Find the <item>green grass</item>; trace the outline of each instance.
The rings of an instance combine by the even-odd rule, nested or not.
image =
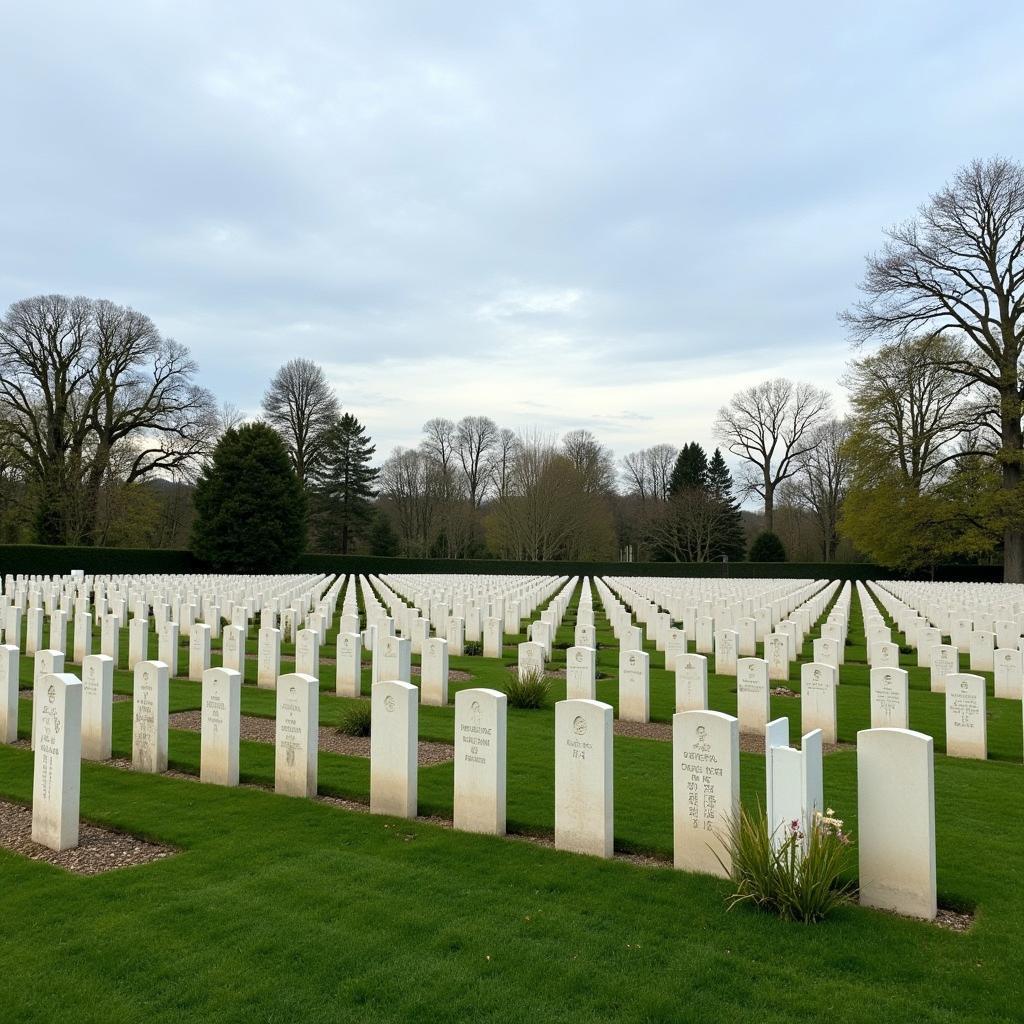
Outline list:
[[[251,789],[225,789],[83,763],[82,817],[174,844],[184,852],[163,862],[84,879],[0,850],[2,1010],[5,1021],[144,1021],[689,1021],[1019,1021],[1024,994],[1020,957],[1024,921],[1021,704],[990,699],[990,762],[935,758],[939,903],[977,908],[976,925],[963,935],[854,906],[818,926],[789,925],[748,909],[724,910],[728,883],[701,876],[571,855],[530,844],[459,834],[428,823],[379,818]],[[618,737],[615,741],[615,832],[617,849],[671,856],[671,748],[663,742]],[[553,711],[509,710],[508,814],[510,831],[549,834],[553,826]],[[839,738],[850,740],[869,723],[860,610],[855,597],[839,702]],[[850,750],[825,759],[825,796],[856,833],[856,754]],[[366,760],[321,754],[320,791],[367,800],[370,777]],[[911,670],[911,725],[942,739],[943,698],[927,691],[927,671]],[[0,746],[0,794],[27,802],[31,795],[31,754]],[[451,816],[452,767],[443,765],[420,771],[420,813]],[[598,642],[599,697],[614,704],[617,648],[597,604]],[[504,659],[452,658],[451,667],[474,673],[474,680],[450,685],[505,687],[511,642]],[[274,777],[270,746],[242,743],[242,780],[269,785]],[[672,715],[672,680],[652,650],[652,711],[661,720]],[[421,707],[420,734],[423,739],[452,740],[453,709]],[[171,732],[171,766],[198,772],[199,734]],[[742,799],[764,798],[764,758],[741,755]],[[321,722],[337,723],[352,702],[333,697],[333,666],[322,666]],[[130,751],[131,704],[114,704],[114,753]],[[709,677],[710,706],[735,711],[734,679]],[[171,711],[199,707],[199,685],[177,680],[171,686]],[[246,686],[243,713],[274,715],[274,694]],[[791,715],[793,736],[799,732],[799,700],[779,698],[772,711]],[[574,601],[555,642],[573,639]],[[31,707],[23,701],[20,731],[27,736]],[[131,693],[130,676],[120,671],[116,691]],[[553,698],[564,697],[564,681],[554,679]]]

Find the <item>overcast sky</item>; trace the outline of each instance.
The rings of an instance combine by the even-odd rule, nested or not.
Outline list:
[[[3,146],[0,167],[0,305],[41,292],[81,293],[135,306],[194,352],[205,384],[223,400],[255,413],[267,380],[283,361],[301,354],[324,364],[345,407],[364,421],[381,454],[416,442],[424,419],[482,413],[513,429],[589,427],[620,454],[655,443],[712,442],[713,413],[736,389],[780,373],[833,389],[851,350],[835,313],[854,300],[865,254],[878,247],[884,227],[907,216],[961,164],[976,156],[1019,156],[1023,12],[1013,5],[939,2],[855,4],[519,2],[196,2],[50,3],[5,3],[0,33]]]

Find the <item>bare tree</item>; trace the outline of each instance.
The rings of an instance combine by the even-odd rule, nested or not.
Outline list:
[[[430,419],[423,427],[424,437],[420,445],[421,450],[439,466],[445,475],[453,474],[456,461],[456,441],[457,429],[453,421],[442,417]]]
[[[499,440],[499,430],[492,419],[482,416],[467,416],[460,420],[455,430],[454,441],[454,450],[462,470],[470,503],[473,508],[479,508],[486,495],[489,481],[489,459]]]
[[[903,339],[921,332],[948,334],[966,339],[971,347],[970,356],[951,365],[992,393],[998,406],[1000,449],[998,456],[1006,507],[1003,540],[1005,581],[1024,582],[1024,514],[1020,513],[1024,460],[1020,367],[1024,344],[1024,165],[1001,158],[975,161],[957,171],[952,180],[920,207],[916,217],[888,230],[882,251],[868,258],[866,274],[861,286],[865,298],[842,316],[858,341],[876,338]]]
[[[614,493],[616,474],[612,452],[598,441],[590,431],[579,429],[567,433],[562,440],[561,447],[563,453],[579,474],[584,492],[590,494]]]
[[[500,428],[489,461],[488,470],[492,487],[498,498],[505,496],[509,491],[516,458],[519,447],[519,440],[513,431],[507,428]]]
[[[35,496],[37,537],[51,543],[95,542],[101,488],[129,484],[157,475],[174,475],[185,470],[207,451],[214,432],[213,396],[193,383],[196,367],[184,346],[161,336],[147,316],[106,301],[49,294],[14,303],[0,322],[0,415],[19,465]]]
[[[622,458],[620,465],[627,492],[643,501],[650,499],[663,500],[667,499],[672,471],[679,453],[674,446],[667,444],[659,444],[649,448],[628,454]]]
[[[839,521],[842,504],[850,479],[850,459],[845,445],[850,429],[846,421],[833,418],[818,425],[811,433],[811,444],[800,460],[799,472],[791,479],[794,502],[812,514],[820,530],[822,558],[827,562],[834,559],[839,540]]]
[[[337,398],[320,365],[304,358],[295,358],[283,365],[274,375],[263,398],[262,406],[267,421],[284,439],[297,476],[305,485],[322,460],[330,430],[337,418],[339,409]]]
[[[751,387],[734,395],[727,406],[720,408],[715,425],[715,433],[731,453],[746,461],[739,485],[747,494],[757,494],[764,502],[765,526],[770,532],[774,525],[774,495],[779,485],[797,472],[801,459],[811,444],[810,435],[830,409],[830,398],[826,392],[809,384],[777,378]]]
[[[440,497],[435,469],[430,460],[420,450],[397,447],[383,465],[378,478],[380,498],[393,511],[403,555],[421,557],[429,554],[437,532]]]

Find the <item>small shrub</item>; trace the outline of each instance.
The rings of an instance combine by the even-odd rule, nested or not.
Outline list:
[[[477,656],[482,655],[482,642],[478,641],[465,641],[463,650],[465,655],[470,656]]]
[[[338,733],[345,735],[359,737],[369,737],[371,733],[371,705],[369,701],[359,701],[351,704],[344,712],[337,728]]]
[[[833,817],[831,808],[824,816],[816,812],[806,838],[799,821],[792,821],[782,837],[769,834],[765,812],[758,806],[755,812],[743,808],[724,838],[732,857],[732,876],[737,888],[727,899],[729,910],[741,903],[748,902],[783,919],[810,923],[822,920],[829,912],[853,899],[854,885],[839,880],[851,863],[851,839],[843,830],[843,822]]]
[[[784,562],[788,559],[782,541],[775,533],[768,531],[762,531],[755,539],[750,549],[749,556],[749,561],[762,563],[771,562]]]
[[[547,706],[550,692],[550,682],[547,676],[540,670],[525,672],[520,676],[517,668],[513,668],[509,673],[508,683],[506,689],[509,707],[525,709],[542,709]]]

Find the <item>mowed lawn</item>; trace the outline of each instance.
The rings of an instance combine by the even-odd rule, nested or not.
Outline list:
[[[1024,833],[1021,705],[989,698],[990,762],[958,761],[935,755],[939,904],[976,910],[975,924],[965,935],[851,906],[817,927],[786,924],[744,908],[725,911],[728,882],[672,870],[570,855],[531,843],[460,834],[436,824],[381,818],[253,788],[228,789],[83,763],[82,817],[175,845],[182,853],[161,862],[84,879],[0,850],[2,907],[0,1019],[16,1021],[691,1021],[1020,1021],[1024,1015]],[[618,737],[615,742],[616,849],[671,857],[671,748],[666,742]],[[553,826],[553,713],[512,710],[509,716],[509,829],[548,836]],[[851,639],[839,694],[839,738],[850,742],[869,720],[860,609],[854,596]],[[320,791],[367,801],[370,771],[366,759],[320,755]],[[825,760],[826,801],[856,830],[856,753],[844,750]],[[911,666],[911,725],[943,741],[943,699]],[[0,794],[28,803],[31,795],[31,753],[0,746]],[[448,817],[452,810],[451,764],[420,771],[420,812]],[[272,785],[273,748],[242,742],[242,781]],[[651,651],[653,717],[667,721],[672,712],[673,680]],[[451,666],[474,674],[470,685],[503,686],[507,671],[498,661],[453,657]],[[171,767],[198,772],[199,734],[171,732]],[[451,740],[454,710],[420,708],[420,738]],[[741,759],[743,800],[764,797],[764,758],[744,753]],[[349,702],[333,697],[333,665],[322,668],[321,722],[337,722]],[[599,697],[614,703],[617,647],[599,652]],[[115,755],[130,753],[131,703],[114,704]],[[734,679],[711,677],[711,707],[735,711]],[[273,716],[273,694],[245,687],[242,713]],[[173,682],[171,711],[199,707],[199,685]],[[794,741],[799,734],[799,699],[773,698],[773,713],[790,715]],[[557,640],[571,644],[575,600]],[[117,692],[131,693],[130,675],[117,673]],[[22,702],[22,736],[28,733],[31,705]],[[602,619],[598,642],[615,643]]]

